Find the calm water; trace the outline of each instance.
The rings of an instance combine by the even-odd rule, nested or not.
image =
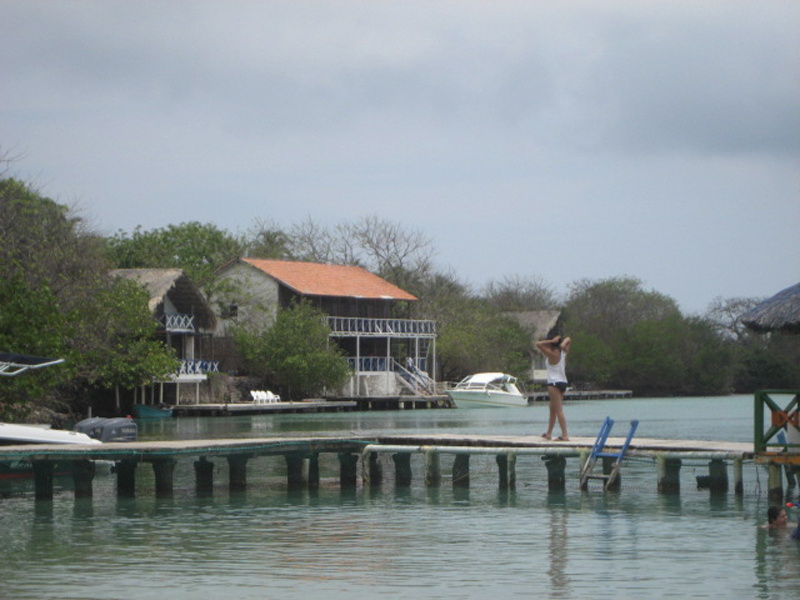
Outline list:
[[[216,466],[214,496],[196,498],[191,460],[178,462],[174,499],[154,499],[151,468],[138,468],[136,500],[116,499],[113,476],[98,474],[93,501],[75,501],[70,491],[59,492],[53,502],[35,503],[27,492],[1,499],[0,597],[21,599],[270,598],[336,599],[399,598],[762,598],[796,600],[800,595],[800,543],[761,528],[767,508],[765,469],[745,465],[745,497],[696,490],[695,476],[708,473],[706,462],[684,462],[680,496],[658,496],[654,464],[642,460],[624,466],[622,493],[579,492],[577,460],[568,462],[566,493],[547,493],[544,467],[538,457],[518,457],[516,491],[498,492],[496,465],[491,457],[472,457],[471,489],[455,492],[446,480],[439,489],[426,489],[417,479],[410,489],[394,489],[390,458],[385,482],[379,490],[340,491],[337,458],[322,456],[322,488],[316,492],[286,490],[283,459],[262,457],[249,462],[247,493],[229,494],[224,460]],[[141,437],[156,439],[264,436],[333,432],[357,436],[385,430],[539,435],[548,413],[544,404],[528,408],[418,411],[178,420],[141,425]],[[690,438],[750,441],[753,435],[752,397],[569,402],[566,408],[572,436],[594,436],[606,414],[618,419],[613,435],[624,435],[628,419],[639,418],[641,437]],[[421,473],[421,459],[413,458],[414,477]],[[446,474],[452,457],[441,459]]]

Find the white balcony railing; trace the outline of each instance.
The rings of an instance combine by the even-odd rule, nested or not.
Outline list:
[[[161,321],[167,331],[174,332],[194,332],[195,330],[194,316],[185,314],[173,313],[165,313]]]
[[[178,375],[205,375],[209,373],[219,373],[219,361],[201,360],[185,360],[187,359],[181,361],[178,371]]]
[[[423,337],[432,338],[436,337],[436,321],[428,320],[396,319],[385,319],[330,316],[326,318],[328,326],[331,330],[331,335],[341,337],[357,336],[390,337]]]

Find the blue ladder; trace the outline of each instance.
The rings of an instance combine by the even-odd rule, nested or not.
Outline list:
[[[631,441],[639,424],[639,420],[632,420],[630,429],[624,443],[618,452],[605,451],[605,446],[614,423],[613,419],[606,417],[599,432],[590,454],[582,470],[580,484],[581,488],[585,488],[589,479],[597,479],[606,481],[604,488],[607,491],[619,475],[620,469]],[[616,459],[610,473],[601,475],[593,475],[592,472],[596,463],[598,458],[611,458]]]

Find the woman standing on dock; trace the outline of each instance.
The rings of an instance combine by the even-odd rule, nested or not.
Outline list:
[[[562,338],[559,334],[549,340],[542,340],[536,343],[536,348],[547,357],[547,386],[549,398],[549,425],[546,433],[542,434],[542,438],[551,440],[556,419],[561,430],[561,435],[555,439],[563,442],[569,440],[567,429],[566,420],[563,409],[563,401],[567,386],[567,380],[565,371],[566,357],[572,341],[569,337]]]

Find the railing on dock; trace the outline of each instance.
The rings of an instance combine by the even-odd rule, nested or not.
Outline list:
[[[178,375],[205,375],[209,373],[219,373],[219,361],[211,360],[203,360],[183,359],[178,369]]]
[[[754,422],[755,428],[754,432],[755,452],[760,454],[769,451],[786,452],[790,454],[797,454],[800,463],[800,390],[762,390],[755,393]],[[777,396],[788,396],[792,398],[785,407],[780,406],[776,400]],[[770,412],[769,427],[765,423],[765,418],[766,411]]]

